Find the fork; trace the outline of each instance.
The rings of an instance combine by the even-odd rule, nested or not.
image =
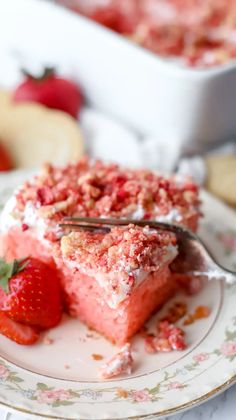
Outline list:
[[[202,240],[194,233],[188,229],[179,225],[160,222],[149,220],[120,219],[110,218],[71,217],[70,217],[66,217],[59,225],[63,230],[67,229],[71,230],[84,229],[92,232],[96,231],[100,231],[105,233],[109,232],[112,226],[125,226],[131,224],[143,227],[148,226],[153,229],[167,231],[174,233],[177,239],[178,255],[170,266],[171,271],[180,274],[195,276],[204,276],[209,278],[207,279],[223,279],[228,284],[236,284],[236,272],[230,270],[224,267],[216,261],[214,257]]]

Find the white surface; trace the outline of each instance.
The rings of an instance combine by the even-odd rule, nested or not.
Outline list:
[[[0,41],[1,51],[10,50],[22,61],[26,58],[32,60],[54,64],[63,68],[82,84],[86,95],[90,103],[97,108],[122,120],[142,133],[155,138],[157,143],[165,141],[169,148],[178,146],[178,149],[196,150],[209,143],[230,138],[236,131],[235,109],[236,105],[236,65],[232,63],[225,67],[205,71],[184,69],[160,59],[101,27],[55,5],[41,0],[1,0],[0,5]],[[14,76],[9,71],[9,78]]]

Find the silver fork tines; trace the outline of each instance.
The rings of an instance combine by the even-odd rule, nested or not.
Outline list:
[[[83,229],[93,232],[98,231],[109,232],[112,226],[125,226],[130,224],[134,224],[143,227],[148,226],[154,229],[160,230],[169,231],[175,234],[177,241],[178,251],[178,255],[170,266],[171,272],[196,276],[205,276],[211,279],[224,279],[228,284],[236,283],[236,272],[229,270],[218,263],[207,247],[198,236],[188,229],[179,225],[159,222],[152,220],[117,219],[113,218],[100,218],[78,217],[67,217],[63,219],[63,223],[59,224],[60,228],[72,230]]]

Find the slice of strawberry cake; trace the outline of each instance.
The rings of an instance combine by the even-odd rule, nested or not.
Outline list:
[[[199,207],[198,188],[188,179],[176,176],[167,177],[147,170],[133,170],[123,169],[113,164],[106,165],[101,162],[84,159],[75,164],[60,168],[49,165],[45,166],[41,174],[33,178],[18,189],[6,205],[1,217],[1,230],[0,253],[8,259],[31,256],[40,259],[57,268],[60,276],[67,309],[72,316],[79,316],[84,322],[113,341],[120,344],[124,343],[141,328],[144,323],[176,290],[176,283],[169,271],[169,266],[177,254],[176,240],[173,234],[153,230],[147,227],[143,228],[133,225],[122,227],[113,227],[108,233],[79,231],[73,232],[62,231],[58,226],[65,216],[116,217],[120,218],[147,219],[180,223],[196,231],[199,215]]]

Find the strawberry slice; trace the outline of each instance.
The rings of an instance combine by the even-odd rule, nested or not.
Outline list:
[[[0,260],[0,310],[4,312],[7,316],[17,322],[42,329],[50,328],[55,326],[60,322],[62,314],[62,307],[60,282],[56,272],[46,264],[36,259],[30,258],[23,260],[15,260],[8,264],[4,260]]]
[[[39,334],[35,328],[28,326],[20,324],[8,318],[4,313],[5,312],[0,311],[0,333],[19,344],[24,345],[28,345],[33,344],[38,340],[39,336]]]

